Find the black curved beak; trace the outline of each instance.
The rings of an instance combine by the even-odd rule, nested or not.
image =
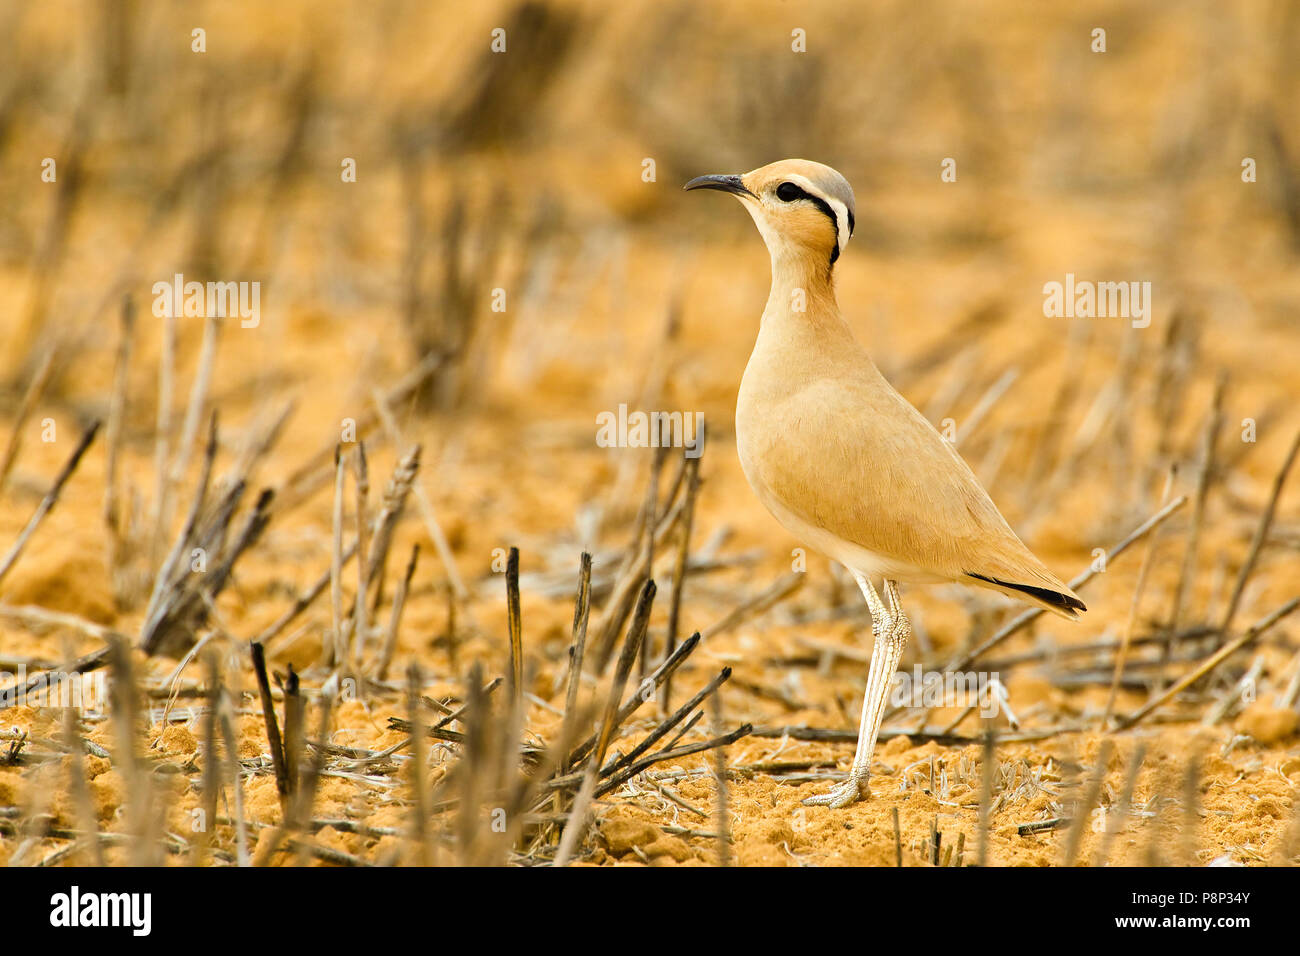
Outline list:
[[[739,175],[715,175],[702,176],[692,179],[684,185],[684,190],[705,189],[717,190],[740,196],[746,196],[757,198],[744,184]]]

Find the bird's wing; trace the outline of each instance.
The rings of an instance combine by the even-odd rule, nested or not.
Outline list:
[[[1018,595],[1045,604],[1035,589],[1073,597],[1068,587],[1047,569],[1017,537],[965,462],[935,428],[872,368],[869,375],[818,378],[768,408],[770,418],[759,439],[767,443],[752,456],[765,489],[802,520],[872,552],[941,577],[1024,592]]]

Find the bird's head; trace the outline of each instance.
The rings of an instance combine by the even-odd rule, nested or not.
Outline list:
[[[848,181],[833,168],[816,162],[795,159],[776,162],[742,175],[709,175],[698,177],[685,184],[685,189],[712,189],[731,193],[741,200],[755,221],[771,253],[774,265],[785,264],[793,266],[816,262],[829,270],[845,247],[854,229],[854,196]]]

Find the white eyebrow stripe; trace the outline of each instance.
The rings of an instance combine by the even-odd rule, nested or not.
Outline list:
[[[842,252],[850,237],[847,207],[843,202],[833,197],[823,196],[822,198],[835,210],[837,221],[837,240],[840,251]]]
[[[786,179],[797,184],[807,192],[826,202],[836,214],[837,246],[842,253],[851,235],[848,223],[848,212],[846,204],[838,199],[827,195],[804,176],[796,174],[789,174]]]

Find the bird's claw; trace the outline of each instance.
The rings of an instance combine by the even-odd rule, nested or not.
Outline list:
[[[851,778],[836,786],[828,793],[808,797],[801,801],[803,805],[812,806],[827,806],[833,809],[840,809],[869,796],[866,776],[859,779]]]

